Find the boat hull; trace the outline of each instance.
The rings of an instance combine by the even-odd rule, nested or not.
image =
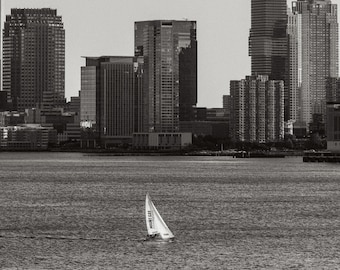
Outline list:
[[[159,238],[153,238],[148,236],[143,240],[146,242],[162,243],[170,243],[174,242],[174,238],[165,238],[167,239]]]

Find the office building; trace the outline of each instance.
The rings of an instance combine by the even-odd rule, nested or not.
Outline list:
[[[287,36],[286,32],[287,18],[287,4],[286,0],[277,0],[273,1],[265,0],[251,0],[251,26],[249,40],[249,54],[251,57],[251,72],[253,76],[262,75],[268,75],[270,80],[285,80],[286,75],[287,55]]]
[[[333,151],[340,152],[340,102],[331,102],[327,103],[327,120],[328,118],[327,125],[327,149],[331,151]]]
[[[21,111],[32,108],[39,108],[43,106],[54,107],[62,106],[65,101],[65,32],[61,16],[57,15],[57,11],[53,9],[45,8],[41,9],[12,9],[11,14],[6,16],[3,33],[3,91],[7,92],[8,101],[12,104],[12,109]]]
[[[289,118],[296,122],[295,126],[304,127],[308,132],[310,124],[313,120],[313,115],[321,115],[325,122],[327,94],[326,86],[327,78],[333,77],[334,78],[338,77],[338,35],[337,6],[329,0],[299,0],[292,3],[292,9],[289,13],[288,27],[288,31],[290,42],[290,68],[289,97],[290,101],[289,106]]]
[[[183,132],[179,133],[157,133],[155,132],[151,133],[137,133],[133,134],[132,144],[135,149],[160,150],[179,150],[186,147],[190,146],[192,143],[192,134]]]
[[[1,28],[0,26],[1,31],[0,38],[0,92],[2,89],[2,68],[3,60],[2,62],[3,54],[3,50],[2,46],[3,42],[3,37],[2,33],[3,27],[3,7],[2,0],[0,0],[0,22]],[[7,98],[6,96],[4,100],[4,96],[0,95],[0,110],[2,110],[4,105],[2,104],[5,103],[7,104]]]
[[[285,119],[293,124],[299,122],[299,118],[301,113],[301,109],[302,73],[302,58],[301,28],[301,24],[299,18],[292,13],[290,9],[288,9],[288,20],[287,31],[289,38],[289,58],[288,79],[286,82],[287,90],[285,94]]]
[[[36,150],[47,150],[49,145],[56,144],[57,140],[57,131],[50,127],[42,127],[41,125],[33,124],[21,124],[23,125],[12,126],[0,127],[0,150],[15,150],[19,151]]]
[[[144,60],[144,78],[143,97],[144,101],[143,112],[143,132],[179,132],[179,121],[193,120],[195,114],[194,109],[197,103],[197,51],[196,28],[196,21],[155,20],[155,21],[149,21],[135,22],[135,56],[143,56]]]
[[[88,128],[96,132],[98,143],[102,144],[110,140],[129,138],[131,141],[133,132],[142,132],[142,109],[143,101],[142,97],[143,81],[143,58],[139,57],[119,56],[104,56],[100,57],[86,57],[86,66],[81,67],[81,90],[80,94],[81,98],[80,112],[81,126],[84,128]]]
[[[330,77],[326,79],[326,101],[329,102],[340,102],[340,78],[332,78]]]
[[[258,76],[248,76],[244,79],[240,80],[234,80],[230,82],[231,113],[230,118],[230,125],[231,136],[234,141],[261,142],[260,143],[275,141],[281,141],[284,137],[284,82],[281,80],[269,80],[269,77],[264,75],[260,75]]]

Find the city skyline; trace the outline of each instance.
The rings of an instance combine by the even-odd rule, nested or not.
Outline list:
[[[198,29],[197,33],[198,45],[198,106],[213,107],[222,107],[222,96],[229,93],[229,81],[241,78],[251,74],[251,66],[248,48],[248,42],[251,16],[250,12],[251,4],[249,0],[229,1],[216,0],[213,5],[202,0],[174,1],[170,3],[157,0],[148,0],[140,2],[117,0],[113,1],[103,0],[95,2],[88,0],[83,0],[81,12],[79,12],[79,2],[67,0],[54,1],[48,0],[2,0],[3,10],[3,16],[9,14],[11,8],[56,8],[58,14],[63,18],[66,35],[66,64],[65,93],[68,100],[73,96],[77,96],[80,89],[80,67],[85,64],[83,56],[115,55],[126,56],[134,56],[134,22],[147,20],[168,19],[181,20],[185,18],[189,20],[196,20]],[[340,4],[340,0],[332,0],[333,4]],[[287,0],[287,5],[291,8],[291,1]]]

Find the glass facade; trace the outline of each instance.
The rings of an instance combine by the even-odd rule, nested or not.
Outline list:
[[[285,118],[294,122],[298,122],[300,117],[301,111],[301,106],[302,72],[302,48],[301,37],[302,33],[301,22],[301,16],[297,16],[289,10],[288,15],[288,19],[287,32],[289,36],[289,66],[288,70],[289,76],[288,75],[287,85],[288,89],[285,94]]]
[[[297,33],[295,37],[297,44],[301,44],[291,56],[289,61],[292,63],[296,62],[296,64],[291,66],[290,74],[293,79],[297,74],[301,74],[301,79],[293,81],[292,89],[297,88],[296,84],[301,80],[299,107],[301,108],[296,120],[306,127],[313,121],[313,115],[320,114],[325,118],[326,110],[326,101],[327,93],[326,86],[328,77],[338,77],[338,33],[337,10],[337,5],[332,4],[330,0],[319,1],[311,0],[301,0],[292,2],[292,13],[290,22],[295,22],[289,28],[295,33]]]
[[[145,68],[144,85],[144,107],[143,130],[146,132],[175,132],[179,131],[179,124],[180,118],[188,118],[193,112],[193,108],[197,102],[197,52],[196,29],[196,22],[192,21],[146,21],[135,23],[135,55],[144,57]]]
[[[80,114],[81,126],[85,128],[96,128],[96,86],[97,82],[96,75],[96,67],[90,66],[85,67],[81,67],[81,88],[80,95],[81,105]]]
[[[138,124],[140,121],[140,116],[138,112],[140,107],[139,100],[142,85],[143,63],[135,58],[133,57],[112,57],[109,62],[102,63],[101,67],[102,89],[102,113],[101,124],[103,131],[103,135],[110,136],[131,136],[135,132],[139,132]]]
[[[105,56],[101,57],[86,57],[86,66],[81,68],[82,75],[81,80],[81,120],[83,127],[91,128],[103,139],[110,137],[118,137],[131,136],[135,132],[141,132],[142,107],[143,103],[141,96],[143,87],[143,58],[139,57],[119,56]]]
[[[4,25],[3,38],[3,90],[8,92],[13,105],[13,109],[21,111],[28,108],[41,107],[44,102],[50,104],[44,104],[52,107],[60,104],[65,101],[65,33],[61,16],[57,16],[57,11],[52,9],[45,8],[43,9],[12,9],[11,14],[6,16],[6,21]]]
[[[270,80],[285,80],[286,75],[287,55],[287,36],[286,32],[287,18],[287,5],[286,0],[251,0],[251,27],[249,41],[249,54],[251,57],[251,69],[252,75],[268,75]]]

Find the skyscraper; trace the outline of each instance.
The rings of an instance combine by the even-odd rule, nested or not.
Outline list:
[[[3,91],[7,91],[9,100],[12,102],[13,109],[21,111],[28,108],[47,106],[51,107],[58,106],[64,102],[65,98],[65,33],[61,16],[58,16],[56,10],[47,8],[41,9],[12,9],[11,14],[6,16],[6,21],[4,25],[3,38]]]
[[[302,36],[300,19],[295,15],[294,15],[289,8],[288,13],[288,20],[287,31],[289,38],[289,69],[288,67],[289,72],[288,79],[286,82],[286,87],[285,112],[285,119],[294,122],[298,122],[300,117],[301,111],[301,107],[302,75],[302,51],[301,34]]]
[[[251,0],[251,27],[249,39],[249,54],[251,57],[251,71],[252,75],[268,75],[270,80],[285,80],[286,75],[287,55],[287,36],[286,32],[287,18],[287,5],[286,0]]]
[[[3,36],[4,35],[0,34],[0,92],[2,89],[2,56],[3,58],[2,51],[3,53],[2,46]],[[2,29],[3,23],[2,18],[3,20],[2,9],[2,0],[0,0],[0,23],[1,27],[0,25],[1,32],[2,34]],[[1,102],[1,96],[0,98],[0,104]],[[0,106],[1,108],[1,104]]]
[[[143,99],[144,105],[143,132],[178,132],[180,119],[187,120],[194,116],[194,108],[197,102],[197,51],[196,28],[196,21],[155,20],[157,21],[151,21],[135,22],[135,56],[143,56],[145,72],[144,75]]]
[[[291,105],[290,103],[291,113],[290,118],[296,121],[298,125],[303,126],[308,129],[308,125],[313,121],[313,115],[320,114],[325,116],[326,110],[326,82],[328,77],[338,77],[338,33],[337,10],[337,5],[332,4],[330,0],[299,0],[292,3],[292,12],[290,16],[288,30],[291,48],[290,53],[290,90]]]
[[[98,135],[99,143],[103,143],[110,138],[125,137],[132,137],[133,132],[142,132],[142,108],[143,66],[143,58],[139,57],[121,56],[104,56],[100,57],[86,57],[86,66],[81,67],[81,123],[83,127],[91,128]]]

